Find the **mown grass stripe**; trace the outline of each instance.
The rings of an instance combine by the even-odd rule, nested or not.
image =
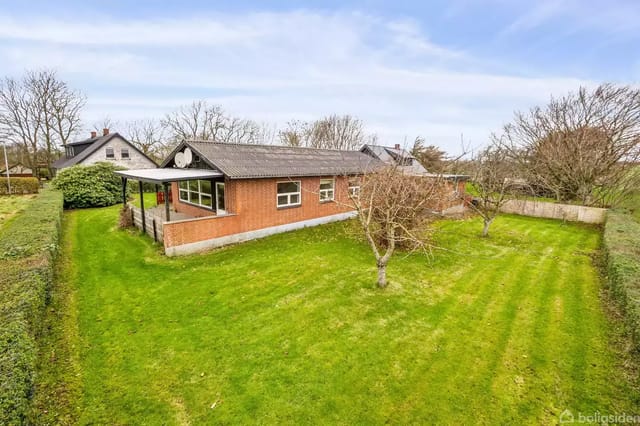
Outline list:
[[[149,240],[114,229],[116,210],[106,209],[81,212],[77,223],[79,276],[77,281],[84,375],[83,423],[181,423],[312,423],[534,423],[555,421],[553,408],[566,400],[545,392],[552,376],[574,384],[569,362],[578,341],[559,351],[549,348],[565,335],[551,308],[536,311],[550,299],[571,297],[570,274],[558,276],[575,245],[591,243],[595,230],[548,221],[508,216],[500,218],[488,240],[477,237],[480,225],[476,219],[439,224],[446,232],[438,242],[449,251],[437,252],[430,262],[418,255],[394,258],[389,269],[390,287],[383,291],[375,289],[375,268],[366,245],[344,234],[343,225],[331,225],[284,234],[202,255],[170,259],[162,258]],[[600,349],[592,356],[586,348],[587,361],[598,365],[587,370],[588,390],[604,389],[603,397],[586,398],[583,405],[594,408],[614,399],[617,407],[630,408],[632,401],[608,388],[603,377],[613,369],[612,353]],[[574,314],[587,324],[585,329],[603,333],[602,315],[593,306],[595,287],[585,286],[581,289],[587,308]],[[537,382],[520,355],[538,346],[561,362],[546,362],[542,371],[547,379]],[[580,263],[586,278],[597,279],[592,266]],[[523,375],[525,391],[512,382],[515,375]],[[541,286],[534,282],[548,278],[551,282]],[[533,333],[537,323],[547,328]],[[107,254],[118,250],[120,257]]]

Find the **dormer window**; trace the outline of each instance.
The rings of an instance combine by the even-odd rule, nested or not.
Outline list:
[[[400,165],[405,166],[412,166],[413,162],[413,159],[409,157],[402,157],[400,161]]]
[[[121,151],[121,159],[130,159],[129,153],[129,149],[127,148],[122,148]]]
[[[115,155],[114,150],[112,147],[107,147],[105,151],[106,153],[106,158],[109,159],[115,159]]]

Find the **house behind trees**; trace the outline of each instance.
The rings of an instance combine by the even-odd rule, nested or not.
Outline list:
[[[391,167],[395,167],[404,174],[421,178],[438,180],[442,181],[442,185],[446,187],[448,193],[446,197],[437,197],[439,206],[433,206],[434,209],[440,211],[444,214],[460,213],[464,210],[466,201],[465,190],[466,184],[469,179],[468,175],[436,173],[431,173],[419,162],[417,158],[398,144],[391,147],[370,144],[366,144],[359,150]]]
[[[55,162],[54,161],[53,167],[56,171],[79,164],[84,165],[88,165],[100,162],[109,162],[126,169],[140,169],[153,168],[157,167],[156,163],[149,157],[143,153],[124,137],[118,133],[110,133],[109,129],[105,128],[99,137],[96,131],[91,132],[90,138],[84,140],[68,143],[65,147],[65,155]]]

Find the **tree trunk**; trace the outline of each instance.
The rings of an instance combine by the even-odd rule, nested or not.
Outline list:
[[[482,233],[482,237],[488,237],[489,229],[489,228],[492,223],[493,219],[484,219],[484,225]]]
[[[378,263],[378,277],[377,284],[379,288],[384,288],[387,286],[386,273],[386,264]]]

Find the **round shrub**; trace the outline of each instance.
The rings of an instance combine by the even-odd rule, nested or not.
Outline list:
[[[122,201],[122,189],[121,178],[113,172],[119,169],[110,163],[98,163],[88,166],[77,165],[63,170],[59,172],[52,182],[53,187],[59,190],[63,193],[64,201],[64,207],[69,209],[78,208],[101,207],[113,205]]]

